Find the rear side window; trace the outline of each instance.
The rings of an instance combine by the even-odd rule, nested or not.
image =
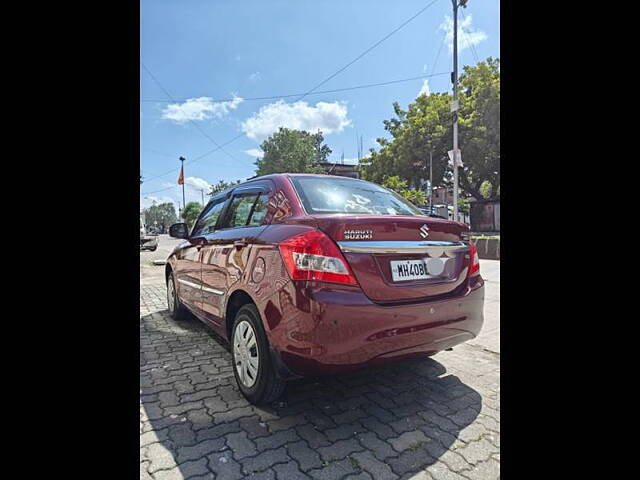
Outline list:
[[[332,213],[339,213],[369,215],[404,215],[419,216],[423,215],[419,210],[396,193],[372,183],[360,180],[327,176],[328,177],[290,177],[299,195],[307,213],[313,214]]]
[[[235,228],[247,226],[257,226],[262,225],[267,212],[268,197],[268,193],[247,193],[234,196],[234,197],[229,205],[228,212],[225,216],[226,218],[221,228]]]
[[[258,195],[256,194],[248,194],[234,197],[229,207],[229,211],[228,220],[224,226],[224,228],[231,228],[243,226],[247,224],[253,206]]]
[[[257,226],[262,225],[267,212],[267,207],[269,199],[269,194],[265,193],[259,196],[254,206],[253,211],[247,225],[252,226]]]

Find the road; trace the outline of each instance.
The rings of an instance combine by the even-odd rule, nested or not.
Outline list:
[[[490,260],[480,259],[480,272],[485,281],[485,296],[484,313],[485,321],[483,327],[479,336],[469,343],[480,346],[495,353],[500,353],[500,260]]]
[[[164,272],[164,265],[159,266],[153,264],[153,261],[158,260],[166,260],[174,248],[176,246],[183,242],[183,240],[173,238],[168,235],[164,234],[158,236],[158,247],[155,252],[147,251],[140,251],[140,280],[141,284],[148,284],[162,280]]]
[[[485,326],[479,338],[432,357],[336,376],[298,380],[289,384],[282,398],[272,405],[259,407],[248,404],[235,385],[230,354],[223,342],[209,329],[194,319],[176,323],[168,316],[162,266],[151,266],[151,260],[165,258],[179,241],[161,235],[158,251],[140,253],[140,478],[145,480],[194,479],[371,479],[450,480],[498,479],[500,475],[499,261],[481,260],[481,271],[486,280]]]

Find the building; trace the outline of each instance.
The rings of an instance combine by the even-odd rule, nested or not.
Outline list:
[[[357,179],[360,178],[357,164],[348,164],[329,162],[322,162],[318,164],[324,169],[326,174],[332,175],[348,177]]]
[[[453,205],[453,194],[452,190],[447,191],[447,189],[443,187],[435,187],[433,190],[433,204],[442,204]]]

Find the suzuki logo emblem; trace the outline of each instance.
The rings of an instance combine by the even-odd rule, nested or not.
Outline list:
[[[429,230],[427,225],[425,223],[420,229],[420,235],[424,238],[426,238],[428,235],[429,234],[428,231]]]

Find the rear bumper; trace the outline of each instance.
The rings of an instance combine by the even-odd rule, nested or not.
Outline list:
[[[418,355],[431,355],[464,342],[477,336],[483,323],[484,281],[479,278],[466,286],[458,296],[442,300],[389,306],[384,306],[371,302],[359,289],[341,288],[313,282],[291,282],[285,289],[291,293],[285,296],[289,300],[278,313],[276,321],[265,311],[269,339],[279,362],[294,375],[302,376],[339,373],[367,366]]]

